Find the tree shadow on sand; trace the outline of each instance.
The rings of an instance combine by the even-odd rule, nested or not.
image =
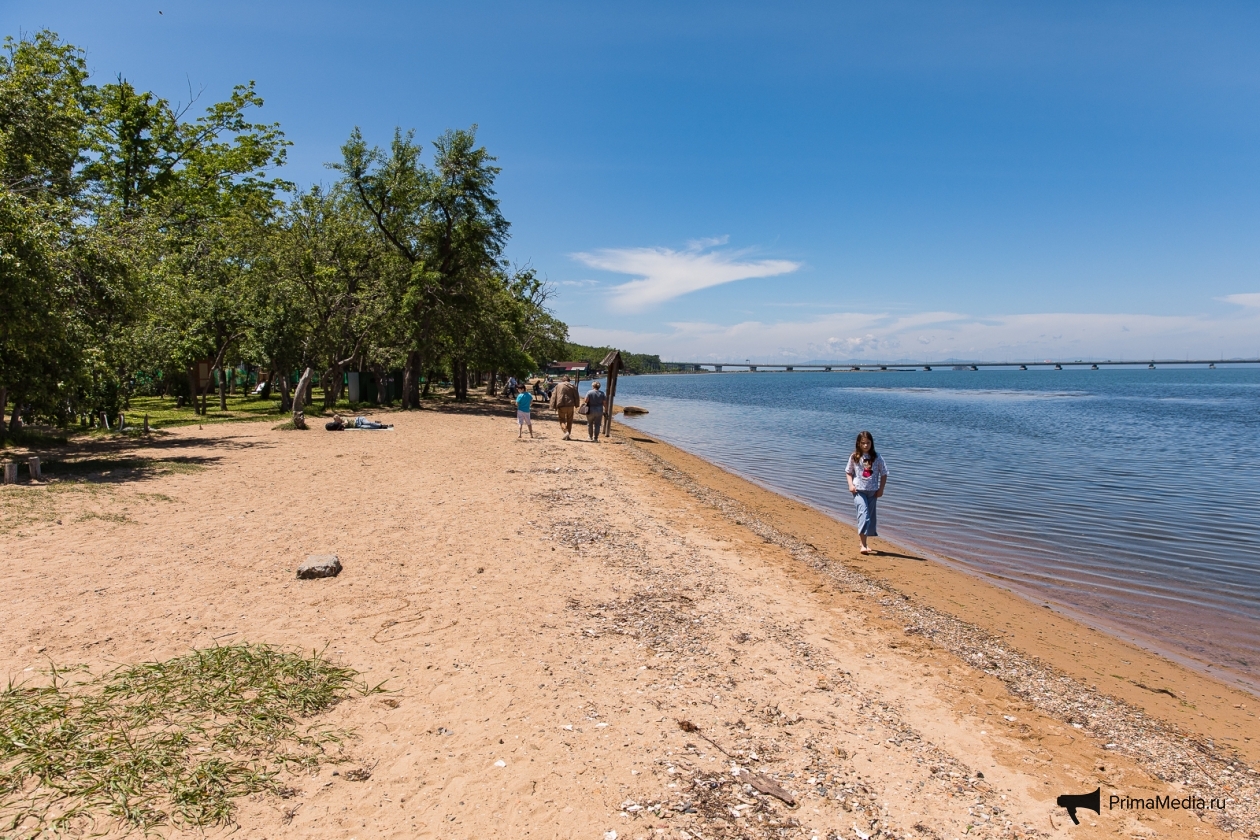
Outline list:
[[[122,457],[94,457],[71,460],[50,460],[41,468],[46,480],[75,480],[93,483],[108,483],[117,484],[155,478],[167,475],[199,472],[217,463],[221,458],[217,456],[185,456],[168,458]]]
[[[24,465],[29,455],[39,456],[45,482],[72,481],[93,483],[118,484],[145,480],[172,474],[197,472],[218,464],[224,456],[218,453],[272,448],[275,442],[217,437],[170,436],[159,432],[149,437],[124,437],[73,439],[62,445],[29,449],[24,453],[13,452],[10,456]],[[203,450],[193,454],[180,454],[187,449]],[[19,470],[24,479],[26,471],[24,466]],[[216,454],[204,454],[206,449],[213,450]]]

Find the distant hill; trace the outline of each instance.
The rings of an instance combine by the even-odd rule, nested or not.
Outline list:
[[[654,355],[631,353],[622,349],[621,353],[626,372],[636,374],[670,372],[680,370],[679,366],[661,362],[660,355]],[[566,342],[563,361],[584,361],[597,368],[602,361],[614,348],[606,346],[602,347],[589,346]]]

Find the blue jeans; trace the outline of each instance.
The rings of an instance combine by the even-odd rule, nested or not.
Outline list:
[[[853,497],[856,509],[858,533],[864,536],[878,536],[876,525],[876,504],[877,500],[874,491],[858,491]]]

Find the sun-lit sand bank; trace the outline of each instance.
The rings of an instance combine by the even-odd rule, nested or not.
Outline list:
[[[876,542],[887,553],[861,559],[851,528],[634,431],[618,427],[610,443],[562,442],[554,422],[536,421],[537,439],[520,441],[507,414],[424,411],[392,414],[396,432],[284,432],[260,423],[179,429],[143,449],[143,458],[180,459],[177,471],[96,470],[86,488],[3,487],[4,623],[0,661],[5,676],[31,678],[49,662],[94,666],[168,658],[193,648],[244,640],[320,650],[394,692],[346,700],[320,720],[357,731],[344,763],[286,779],[292,797],[257,796],[238,805],[236,837],[819,837],[1208,837],[1259,831],[1257,700],[980,580]],[[1107,796],[1191,795],[1229,799],[1224,812],[1107,810]],[[346,570],[334,580],[297,581],[293,570],[307,554],[337,552]],[[1100,788],[1103,808],[1074,827],[1055,797]],[[92,456],[137,457],[131,448]]]

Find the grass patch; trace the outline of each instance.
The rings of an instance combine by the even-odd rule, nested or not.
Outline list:
[[[326,750],[352,735],[349,731],[302,725],[300,720],[324,711],[348,696],[378,691],[359,681],[356,671],[336,666],[316,653],[306,657],[266,645],[239,645],[199,650],[171,660],[127,666],[93,678],[82,668],[50,671],[48,686],[9,685],[0,695],[0,834],[35,838],[41,834],[91,830],[99,818],[108,817],[125,827],[149,831],[161,826],[191,828],[231,823],[236,797],[277,790],[280,770],[308,768],[339,759]]]
[[[62,461],[49,461],[43,465],[43,471],[47,477],[88,477],[98,480],[126,480],[153,477],[170,474],[186,474],[199,472],[208,468],[203,459],[186,457],[164,459],[142,458],[86,458]]]
[[[55,521],[59,515],[58,496],[68,493],[98,494],[104,488],[81,481],[64,481],[40,487],[9,486],[0,491],[0,533],[9,533],[24,525],[29,524]]]
[[[139,500],[151,502],[173,502],[174,500],[171,496],[160,493],[135,493],[134,498]]]
[[[289,416],[290,412],[281,412],[279,408],[279,396],[277,392],[266,400],[252,395],[236,395],[227,397],[227,411],[220,410],[217,395],[213,395],[208,404],[208,412],[205,416],[196,414],[191,406],[177,408],[173,398],[148,397],[133,397],[127,410],[128,433],[139,434],[143,427],[143,415],[148,413],[151,430],[198,424],[265,420]],[[324,415],[322,388],[313,388],[312,401],[304,411],[309,418]],[[334,410],[345,412],[353,412],[360,408],[377,408],[363,403],[351,403],[343,396]],[[111,434],[101,429],[92,434]]]
[[[278,395],[265,400],[251,395],[235,395],[227,397],[227,411],[219,410],[217,394],[208,401],[208,412],[205,416],[196,414],[191,406],[176,407],[176,400],[172,398],[150,397],[133,397],[126,412],[129,428],[134,431],[142,429],[144,413],[149,415],[150,428],[158,429],[197,424],[248,421],[280,416]]]
[[[6,430],[0,443],[0,449],[12,447],[25,448],[43,448],[64,445],[69,441],[66,432],[54,430],[34,429],[27,428],[11,434]]]
[[[127,515],[118,513],[98,512],[93,511],[81,514],[76,521],[80,522],[93,520],[97,520],[121,524],[134,522]]]

